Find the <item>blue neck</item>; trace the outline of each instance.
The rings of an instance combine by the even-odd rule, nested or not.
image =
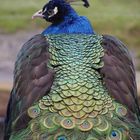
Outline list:
[[[63,21],[58,23],[54,23],[52,24],[42,32],[43,35],[52,34],[95,34],[95,33],[89,21],[86,17],[80,16],[72,9],[70,10],[68,15],[64,17]]]

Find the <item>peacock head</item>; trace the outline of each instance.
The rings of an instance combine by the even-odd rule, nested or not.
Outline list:
[[[76,0],[51,0],[46,4],[44,5],[42,9],[35,13],[32,17],[32,19],[37,18],[37,17],[44,18],[46,21],[54,23],[57,22],[62,21],[64,18],[65,17],[71,13],[73,11],[74,11],[71,6],[70,3],[73,2],[78,1]],[[81,0],[84,2],[84,6],[87,7],[89,6],[89,4],[87,0]]]

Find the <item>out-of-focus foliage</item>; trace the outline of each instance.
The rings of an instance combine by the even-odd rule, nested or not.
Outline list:
[[[140,4],[140,0],[89,0],[90,4],[90,8],[85,8],[80,5],[73,5],[74,8],[82,15],[88,16],[94,27],[97,33],[101,33],[112,34],[119,37],[122,41],[126,42],[129,46],[133,47],[137,50],[139,45],[140,47],[140,38],[139,40],[140,32],[140,10],[139,6]],[[38,10],[48,1],[46,0],[27,0],[29,1],[21,0],[0,0],[0,32],[13,32],[17,31],[21,29],[32,29],[40,27],[45,27],[46,25],[45,21],[41,20],[36,20],[34,23],[31,19],[32,14],[37,10]]]

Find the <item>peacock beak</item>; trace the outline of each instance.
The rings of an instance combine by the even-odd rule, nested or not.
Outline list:
[[[32,16],[32,19],[39,18],[44,18],[44,16],[42,10],[42,9],[38,11]]]

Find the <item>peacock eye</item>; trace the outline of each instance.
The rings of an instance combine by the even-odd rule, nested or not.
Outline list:
[[[64,136],[60,136],[56,139],[59,140],[66,140],[68,139]]]
[[[117,136],[117,132],[116,131],[112,131],[111,135],[113,136],[111,137],[116,137]]]
[[[58,13],[58,8],[56,7],[53,9],[48,9],[47,12],[49,16],[48,15],[49,18],[52,17]]]
[[[51,9],[47,10],[47,13],[50,15],[54,14],[53,13],[53,11],[54,10]]]

